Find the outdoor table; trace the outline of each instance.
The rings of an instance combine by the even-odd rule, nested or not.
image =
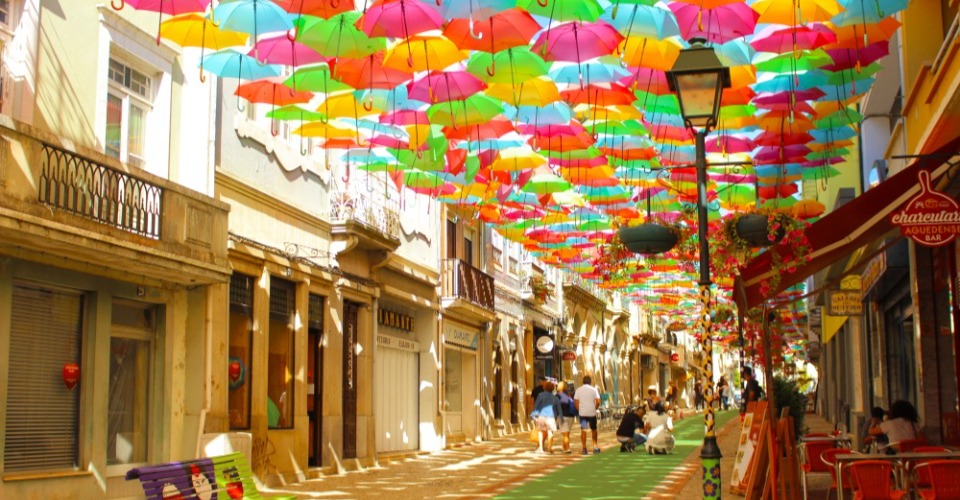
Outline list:
[[[872,453],[856,453],[837,455],[835,457],[835,466],[838,488],[838,500],[843,500],[843,483],[841,474],[844,465],[862,460],[887,460],[899,462],[904,461],[924,459],[960,459],[960,452],[952,451],[946,452],[910,452],[898,453],[893,455]],[[902,478],[906,484],[905,478]],[[905,489],[908,486],[904,484]]]
[[[800,438],[799,442],[826,442],[843,443],[852,444],[854,438],[850,435],[846,435],[844,436],[817,436],[807,437],[805,436]]]

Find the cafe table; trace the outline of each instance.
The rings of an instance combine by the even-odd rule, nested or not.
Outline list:
[[[844,467],[857,461],[868,460],[887,460],[896,462],[903,466],[905,462],[915,460],[956,459],[960,459],[960,452],[954,451],[947,451],[945,452],[908,452],[893,454],[893,455],[878,453],[855,453],[836,455],[835,469],[838,486],[838,500],[843,500],[844,493],[842,486],[843,483],[841,474]],[[907,485],[906,477],[901,477],[901,481],[906,489]],[[902,466],[901,470],[906,470]]]

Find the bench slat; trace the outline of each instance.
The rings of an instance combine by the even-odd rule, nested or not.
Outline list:
[[[228,500],[232,498],[228,490],[242,485],[243,500],[259,500],[265,498],[258,490],[253,479],[253,472],[242,453],[236,452],[228,455],[152,465],[131,469],[126,474],[126,480],[138,479],[148,500],[163,500],[165,487],[169,495],[174,494],[173,498],[187,500],[202,499],[195,490],[192,481],[195,472],[199,472],[206,480],[215,499],[220,500]],[[179,492],[172,492],[170,488],[175,488]],[[283,498],[294,498],[285,495]]]

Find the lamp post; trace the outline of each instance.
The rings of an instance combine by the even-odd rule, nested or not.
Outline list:
[[[722,456],[716,439],[714,410],[712,404],[715,397],[712,379],[712,325],[710,306],[712,292],[709,259],[707,199],[707,170],[705,146],[705,136],[717,122],[723,88],[730,88],[730,70],[722,65],[712,48],[704,46],[706,39],[690,39],[690,47],[681,51],[672,69],[666,73],[670,91],[676,92],[684,122],[695,134],[698,201],[698,232],[700,256],[699,297],[701,308],[699,323],[702,332],[700,340],[701,349],[704,353],[703,368],[703,383],[706,406],[704,415],[705,432],[701,455],[703,478],[703,499],[721,498],[720,460]]]

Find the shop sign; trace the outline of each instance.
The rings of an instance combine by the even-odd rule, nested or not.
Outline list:
[[[573,351],[564,351],[562,354],[562,359],[565,361],[575,361],[577,358],[577,354]]]
[[[475,350],[478,348],[479,338],[479,332],[466,329],[447,322],[444,327],[444,341],[448,343]]]
[[[861,291],[863,295],[866,295],[874,285],[875,285],[886,269],[886,254],[882,251],[867,264],[861,275]]]
[[[540,360],[550,360],[554,359],[554,352],[556,345],[552,334],[546,333],[538,333],[535,337],[535,354],[534,358]]]
[[[419,343],[415,341],[382,334],[377,334],[377,345],[379,346],[414,352],[419,352]]]
[[[859,290],[832,290],[828,292],[828,314],[834,316],[855,316],[863,314],[863,306],[861,294]]]
[[[894,212],[891,216],[891,222],[900,227],[901,234],[908,237],[918,244],[929,246],[941,246],[953,241],[960,232],[960,205],[950,197],[931,189],[929,173],[921,170],[919,177],[922,192],[907,202],[901,210]]]

